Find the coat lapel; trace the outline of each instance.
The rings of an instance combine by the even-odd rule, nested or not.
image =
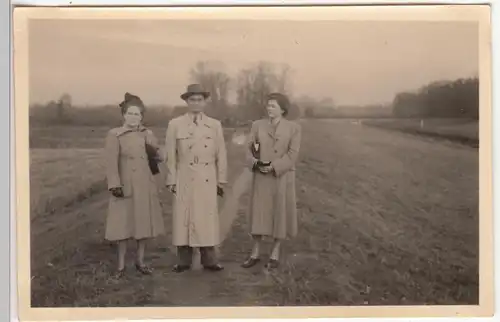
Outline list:
[[[193,137],[194,133],[194,125],[192,117],[190,113],[186,113],[184,116],[183,122],[182,126],[186,128],[188,133],[190,137]]]
[[[129,132],[133,132],[135,130],[125,127],[126,126],[121,126],[123,127],[118,128],[116,134],[118,136],[124,135],[125,134]],[[138,128],[138,132],[144,132],[148,129],[142,125],[141,124]]]
[[[287,124],[285,119],[281,119],[276,128],[274,129],[273,125],[269,122],[265,122],[266,130],[269,136],[273,139],[275,145],[279,138],[286,132]]]
[[[196,135],[196,139],[199,140],[203,139],[207,133],[211,128],[211,126],[209,122],[208,123],[208,118],[204,113],[200,113],[200,117],[198,120],[198,125],[193,127],[195,130],[197,134]]]
[[[286,132],[286,128],[287,130],[288,125],[287,121],[285,119],[281,119],[280,122],[277,127],[276,130],[274,138],[275,140],[275,144]]]
[[[270,137],[274,139],[275,137],[275,135],[273,127],[270,121],[268,119],[265,123],[265,127],[266,131]]]
[[[190,136],[193,140],[192,146],[202,139],[203,139],[207,129],[211,129],[212,127],[208,121],[208,117],[202,112],[198,120],[198,125],[195,125],[193,121],[193,117],[191,113],[186,113],[184,122]]]

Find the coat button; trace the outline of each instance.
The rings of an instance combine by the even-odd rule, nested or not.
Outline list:
[[[208,166],[208,163],[205,163],[206,166]]]
[[[206,182],[209,182],[208,178],[207,180],[206,178]]]
[[[193,165],[192,161],[190,164],[191,165]]]
[[[206,148],[209,146],[205,145],[205,149]]]

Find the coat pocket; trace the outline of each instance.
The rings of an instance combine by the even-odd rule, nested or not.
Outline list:
[[[177,132],[175,136],[177,140],[183,140],[190,139],[192,137],[192,133],[191,133],[185,129],[184,129],[177,131]]]

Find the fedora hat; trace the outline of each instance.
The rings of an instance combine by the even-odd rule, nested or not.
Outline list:
[[[187,88],[186,92],[181,95],[181,99],[186,100],[191,96],[196,94],[203,95],[205,99],[209,97],[210,95],[210,93],[204,90],[202,86],[199,84],[191,84],[187,86]]]

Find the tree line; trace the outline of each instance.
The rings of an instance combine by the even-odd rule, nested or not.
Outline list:
[[[257,62],[242,69],[234,76],[229,75],[224,64],[217,61],[200,61],[191,68],[190,73],[191,82],[199,83],[212,94],[205,109],[207,114],[220,120],[227,125],[246,123],[261,118],[265,112],[266,97],[272,92],[278,91],[291,96],[291,78],[292,70],[290,66],[285,64],[275,64],[264,61]],[[33,125],[40,124],[104,125],[112,125],[121,123],[120,116],[116,107],[111,105],[95,107],[75,108],[71,104],[71,97],[66,93],[57,101],[52,101],[44,105],[34,105],[30,110],[30,120]],[[183,104],[178,106],[149,106],[144,122],[153,126],[163,124],[169,119],[184,113],[186,108]],[[299,118],[301,113],[300,107],[293,103],[289,114],[290,118]],[[236,103],[230,103],[230,94],[236,95]]]
[[[433,82],[422,87],[417,92],[404,92],[396,95],[393,102],[393,114],[395,117],[420,118],[456,118],[458,117],[479,119],[479,79],[477,78],[469,78],[452,81]]]
[[[461,79],[447,82],[433,82],[413,92],[397,93],[392,103],[362,106],[338,106],[331,97],[313,98],[306,95],[297,97],[293,95],[292,81],[294,72],[288,64],[278,64],[262,61],[250,65],[240,70],[234,75],[229,75],[224,63],[216,61],[199,61],[190,70],[190,81],[199,83],[211,93],[206,110],[207,114],[220,120],[227,126],[245,124],[265,116],[266,95],[276,91],[286,94],[291,98],[292,105],[288,115],[293,120],[301,117],[310,118],[402,118],[460,117],[479,118],[479,83],[478,78]],[[66,93],[57,100],[44,105],[37,105],[30,109],[30,121],[32,125],[60,124],[98,126],[118,126],[121,122],[118,106],[110,105],[96,107],[76,108],[71,104],[71,96]],[[149,106],[144,121],[151,126],[164,126],[168,120],[184,113],[186,108],[183,104],[178,106]]]

